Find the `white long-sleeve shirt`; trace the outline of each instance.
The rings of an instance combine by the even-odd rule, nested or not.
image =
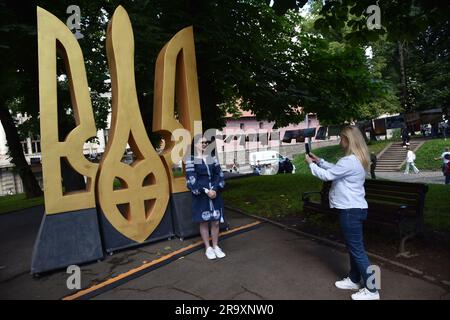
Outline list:
[[[411,163],[414,162],[415,158],[414,152],[412,150],[408,150],[407,155],[406,163],[407,162]]]
[[[336,164],[332,164],[321,159],[318,165],[312,162],[309,166],[313,175],[324,181],[332,181],[332,185],[329,192],[329,198],[330,208],[345,209],[357,208],[364,209],[369,208],[366,200],[365,199],[365,191],[364,186],[366,173],[361,163],[355,155],[351,155],[341,158]]]

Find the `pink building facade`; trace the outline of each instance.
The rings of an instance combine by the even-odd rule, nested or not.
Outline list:
[[[291,125],[281,128],[273,129],[274,123],[266,121],[258,121],[254,115],[248,111],[241,111],[241,116],[237,119],[227,115],[226,125],[224,129],[218,132],[217,147],[222,165],[228,165],[232,164],[235,158],[240,164],[248,162],[245,153],[263,150],[279,150],[280,147],[289,145],[302,144],[305,142],[297,142],[294,138],[289,141],[282,141],[285,136],[286,131],[298,130],[302,129],[313,128],[319,129],[320,124],[315,114],[308,114],[304,121],[295,125]],[[315,142],[315,136],[310,139]]]

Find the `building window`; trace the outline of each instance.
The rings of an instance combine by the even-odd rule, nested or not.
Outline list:
[[[25,140],[26,141],[22,141],[21,143],[24,154],[28,154],[28,152],[27,141]]]
[[[263,122],[259,122],[259,129],[263,129],[264,123]]]
[[[240,129],[243,130],[244,130],[244,123],[241,123],[240,125]]]
[[[108,142],[109,134],[109,129],[104,129],[104,134],[105,146]]]
[[[41,152],[41,148],[40,141],[38,140],[33,140],[31,143],[32,149],[32,151],[33,155],[35,153],[39,153]]]

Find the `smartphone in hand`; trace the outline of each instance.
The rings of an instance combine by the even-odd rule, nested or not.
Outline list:
[[[305,143],[305,153],[308,155],[310,155],[310,151],[309,144],[307,143]]]

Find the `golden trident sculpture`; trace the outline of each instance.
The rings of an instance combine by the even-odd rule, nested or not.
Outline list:
[[[120,233],[137,242],[143,242],[152,234],[165,214],[170,194],[187,190],[181,180],[174,179],[172,172],[172,162],[169,151],[174,147],[170,133],[179,128],[184,128],[193,133],[195,121],[201,122],[193,33],[192,27],[185,28],[175,35],[161,51],[156,64],[153,128],[164,135],[167,146],[160,157],[148,139],[140,113],[136,92],[134,72],[134,40],[130,20],[124,8],[119,6],[115,11],[107,30],[107,52],[112,84],[112,115],[110,137],[100,165],[89,162],[83,155],[83,145],[86,140],[96,135],[96,131],[82,53],[77,41],[67,27],[53,15],[41,8],[37,8],[38,26],[40,100],[40,116],[43,176],[46,214],[54,214],[95,207],[95,183],[97,176],[96,193],[101,209],[108,220]],[[58,126],[56,88],[56,48],[60,49],[66,65],[76,125],[63,142],[58,140]],[[60,164],[61,158],[65,158],[73,169],[87,178],[87,190],[71,193],[63,193]],[[127,142],[137,159],[130,165],[121,162]],[[175,116],[175,87],[178,106],[178,120]],[[115,178],[121,182],[122,189],[114,189]],[[126,208],[123,215],[118,206]]]

